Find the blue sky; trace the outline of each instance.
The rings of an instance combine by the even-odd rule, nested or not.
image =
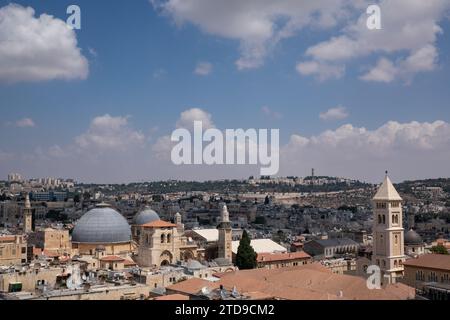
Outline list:
[[[338,128],[346,124],[372,132],[395,120],[403,131],[395,133],[399,140],[391,141],[385,157],[377,156],[378,165],[356,167],[352,161],[362,163],[369,155],[366,148],[357,144],[351,151],[362,156],[341,162],[340,153],[326,152],[322,155],[334,160],[323,163],[314,158],[293,164],[305,154],[315,154],[322,146],[316,140],[313,151],[300,149],[279,174],[306,175],[317,160],[318,171],[332,175],[345,175],[367,180],[382,178],[381,167],[397,171],[397,179],[450,175],[449,169],[437,165],[448,160],[446,136],[450,119],[449,92],[450,74],[449,1],[435,1],[437,9],[423,19],[438,25],[442,32],[433,33],[434,38],[424,29],[424,40],[398,48],[390,42],[360,53],[356,48],[350,57],[343,59],[307,53],[309,49],[332,38],[350,35],[345,30],[366,12],[364,6],[349,8],[346,19],[339,17],[329,26],[308,25],[296,28],[290,36],[277,40],[276,35],[260,33],[240,33],[239,25],[226,31],[229,25],[240,21],[231,8],[223,14],[231,19],[221,30],[219,18],[216,27],[213,20],[217,10],[198,15],[192,14],[203,1],[189,0],[185,3],[192,6],[192,12],[177,8],[178,1],[162,2],[173,6],[155,10],[156,3],[145,0],[130,1],[75,1],[81,7],[82,29],[74,31],[80,53],[88,62],[87,76],[57,77],[27,81],[26,77],[16,81],[0,78],[0,108],[2,115],[0,122],[0,177],[4,178],[12,170],[31,177],[46,175],[71,176],[76,179],[113,182],[178,177],[203,179],[245,176],[253,170],[231,171],[199,168],[193,177],[190,169],[183,168],[173,171],[170,165],[151,160],[149,165],[138,163],[130,173],[117,174],[115,169],[128,160],[113,161],[114,156],[121,159],[127,150],[106,153],[89,163],[80,163],[78,157],[68,155],[77,138],[89,131],[95,118],[107,115],[126,118],[123,128],[143,134],[146,152],[133,154],[149,158],[156,152],[154,146],[161,138],[170,134],[183,111],[198,108],[209,114],[218,128],[280,128],[281,142],[290,151],[298,146],[288,147],[294,135],[313,140],[329,130],[336,134]],[[418,163],[405,166],[401,159],[389,156],[403,138],[413,146],[430,136],[438,136],[422,150],[413,151],[422,154],[425,149],[436,165],[434,169],[417,170]],[[14,1],[23,7],[31,7],[35,10],[34,19],[45,13],[63,21],[67,19],[66,9],[73,1]],[[297,66],[304,61],[316,61],[322,64],[345,65],[345,73],[324,79],[318,76],[299,72]],[[389,59],[395,67],[390,66],[388,78],[363,80],[363,76],[383,58]],[[255,44],[258,50],[264,46],[264,56],[249,57],[258,65],[239,69],[235,61],[246,55],[244,47]],[[422,47],[431,48],[432,61],[429,65],[416,67],[404,62]],[[55,145],[66,155],[57,159],[36,158],[36,153],[45,153]],[[198,75],[194,71],[200,62],[208,62],[213,67],[208,75]],[[272,22],[272,27],[283,28],[283,21],[261,13],[261,23]],[[342,106],[345,115],[323,119],[318,115]],[[421,125],[412,139],[404,136],[413,120]],[[286,7],[276,12],[285,19],[300,19],[285,14]],[[422,129],[423,123],[444,122],[430,129]],[[101,170],[105,158],[112,163],[109,171]],[[22,119],[32,119],[32,125],[17,125]],[[390,16],[388,22],[406,19],[400,12],[398,18]],[[167,169],[151,173],[152,168],[167,165]],[[10,61],[0,56],[0,69]],[[255,5],[255,13],[270,9]],[[0,1],[0,8],[6,8],[11,1]],[[351,34],[358,46],[361,35]],[[2,34],[0,41],[5,43],[8,35]],[[399,30],[383,30],[393,34]],[[63,53],[56,50],[54,58]],[[86,166],[93,168],[86,174]],[[203,17],[211,15],[211,21]]]

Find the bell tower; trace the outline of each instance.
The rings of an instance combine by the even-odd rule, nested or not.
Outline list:
[[[403,262],[405,258],[404,253],[404,234],[402,212],[402,199],[393,185],[388,175],[386,171],[386,176],[383,183],[372,200],[373,204],[374,223],[373,228],[373,263],[381,268],[382,283],[396,283],[398,278],[402,277],[404,269]]]
[[[232,231],[231,224],[229,218],[229,213],[226,205],[223,205],[221,213],[221,220],[218,226],[219,233],[218,248],[218,258],[223,258],[227,259],[232,264]]]
[[[30,202],[29,195],[27,194],[26,196],[24,210],[23,208],[24,233],[30,233],[33,231],[32,220],[32,210]]]

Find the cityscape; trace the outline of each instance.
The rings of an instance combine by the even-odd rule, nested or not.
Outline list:
[[[447,299],[449,294],[450,240],[450,179],[408,181],[394,186],[387,174],[381,184],[371,184],[343,178],[317,176],[255,179],[213,181],[202,183],[175,181],[151,183],[85,185],[72,179],[51,178],[27,179],[17,173],[12,173],[0,185],[0,263],[0,290],[2,299],[37,300],[226,300],[368,300]],[[380,287],[374,290],[368,284],[370,266],[378,266],[380,270]],[[245,240],[251,251],[245,254]]]
[[[61,306],[76,301],[140,301],[169,318],[229,316],[293,316],[295,309],[351,315],[354,306],[386,300],[406,304],[397,311],[414,310],[405,305],[419,301],[450,301],[450,67],[450,0],[354,0],[318,1],[296,0],[76,0],[0,0],[0,315],[4,317],[7,304],[56,301]],[[133,313],[135,309],[113,306],[107,310]],[[297,307],[319,301],[315,307]],[[370,305],[363,313],[378,309]],[[84,307],[63,310],[84,311]]]

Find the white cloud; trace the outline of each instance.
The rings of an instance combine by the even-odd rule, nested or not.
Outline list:
[[[57,79],[86,79],[89,72],[88,60],[82,55],[81,50],[77,45],[77,40],[75,32],[67,27],[64,21],[45,14],[35,18],[35,11],[30,7],[26,8],[15,4],[10,4],[0,8],[0,82],[10,83],[32,81],[45,81]]]
[[[106,151],[124,151],[133,146],[142,146],[145,142],[145,137],[142,133],[131,128],[128,122],[129,117],[120,117],[122,116],[115,117],[105,114],[105,115],[94,118],[91,123],[90,127],[87,132],[79,136],[75,139],[76,145],[83,150]]]
[[[450,154],[450,124],[443,121],[436,121],[432,123],[419,122],[402,123],[391,121],[372,131],[362,127],[356,127],[350,124],[344,125],[335,130],[328,130],[316,136],[306,137],[299,135],[292,135],[289,143],[282,148],[281,155],[282,163],[281,168],[285,173],[298,172],[301,168],[306,172],[312,167],[321,169],[324,174],[330,174],[361,178],[376,181],[385,169],[391,169],[399,179],[423,177],[431,177],[448,176],[450,172],[445,164]]]
[[[262,113],[266,116],[270,118],[272,118],[278,120],[283,118],[283,115],[279,112],[271,110],[268,106],[263,106],[261,109]]]
[[[195,74],[201,76],[206,76],[210,74],[213,70],[213,65],[209,62],[199,62],[196,67],[194,71]]]
[[[185,111],[180,114],[180,117],[176,123],[176,128],[184,128],[189,130],[193,130],[194,121],[201,121],[204,129],[214,128],[215,126],[212,120],[212,115],[207,112],[199,108],[192,108]]]
[[[154,79],[159,79],[163,78],[167,75],[167,71],[165,69],[161,68],[160,68],[156,70],[155,70],[152,75]]]
[[[35,122],[30,118],[24,118],[19,120],[14,124],[18,127],[22,128],[31,127],[35,127]]]
[[[356,22],[350,24],[344,28],[341,35],[315,45],[307,49],[306,56],[319,64],[340,63],[345,63],[355,58],[366,57],[373,54],[385,54],[401,56],[392,62],[386,58],[379,59],[377,66],[361,77],[364,80],[390,82],[398,78],[409,82],[415,74],[434,70],[438,59],[436,44],[437,36],[443,31],[438,23],[444,19],[450,7],[450,2],[446,0],[423,1],[419,0],[382,0],[379,4],[381,8],[382,20],[382,30],[369,30],[366,26],[367,15],[363,13]]]
[[[400,78],[409,83],[417,72],[422,72],[433,71],[437,66],[438,54],[436,49],[433,45],[428,45],[414,52],[408,58],[398,60],[395,64],[386,58],[382,58],[378,61],[377,65],[370,70],[365,75],[361,76],[361,79],[366,81],[385,82],[390,82],[398,78]]]
[[[346,108],[341,106],[337,106],[339,107],[329,109],[326,112],[320,113],[319,118],[325,121],[336,120],[341,120],[345,119],[349,116],[348,112]]]
[[[320,63],[316,61],[307,61],[298,63],[296,68],[299,73],[306,76],[314,76],[320,81],[331,79],[338,79],[342,77],[345,73],[345,67],[340,65],[336,65],[324,63]]]
[[[282,40],[296,35],[302,29],[309,26],[317,28],[327,28],[336,26],[338,22],[347,16],[346,7],[353,6],[352,1],[344,0],[331,1],[325,0],[306,1],[292,0],[277,1],[269,0],[186,0],[150,0],[154,7],[168,15],[179,25],[187,22],[199,27],[203,32],[225,38],[240,41],[240,56],[236,61],[236,66],[240,70],[260,67],[271,50]]]

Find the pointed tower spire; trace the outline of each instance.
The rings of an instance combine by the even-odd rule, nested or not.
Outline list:
[[[31,209],[31,205],[29,195],[27,192],[25,199],[25,208],[27,209]]]
[[[386,176],[384,181],[378,190],[376,194],[373,199],[373,200],[382,201],[400,201],[404,200],[402,199],[393,185],[390,179],[387,170],[386,172]]]
[[[229,218],[229,214],[226,204],[224,204],[222,208],[221,215],[221,222],[230,222]]]

